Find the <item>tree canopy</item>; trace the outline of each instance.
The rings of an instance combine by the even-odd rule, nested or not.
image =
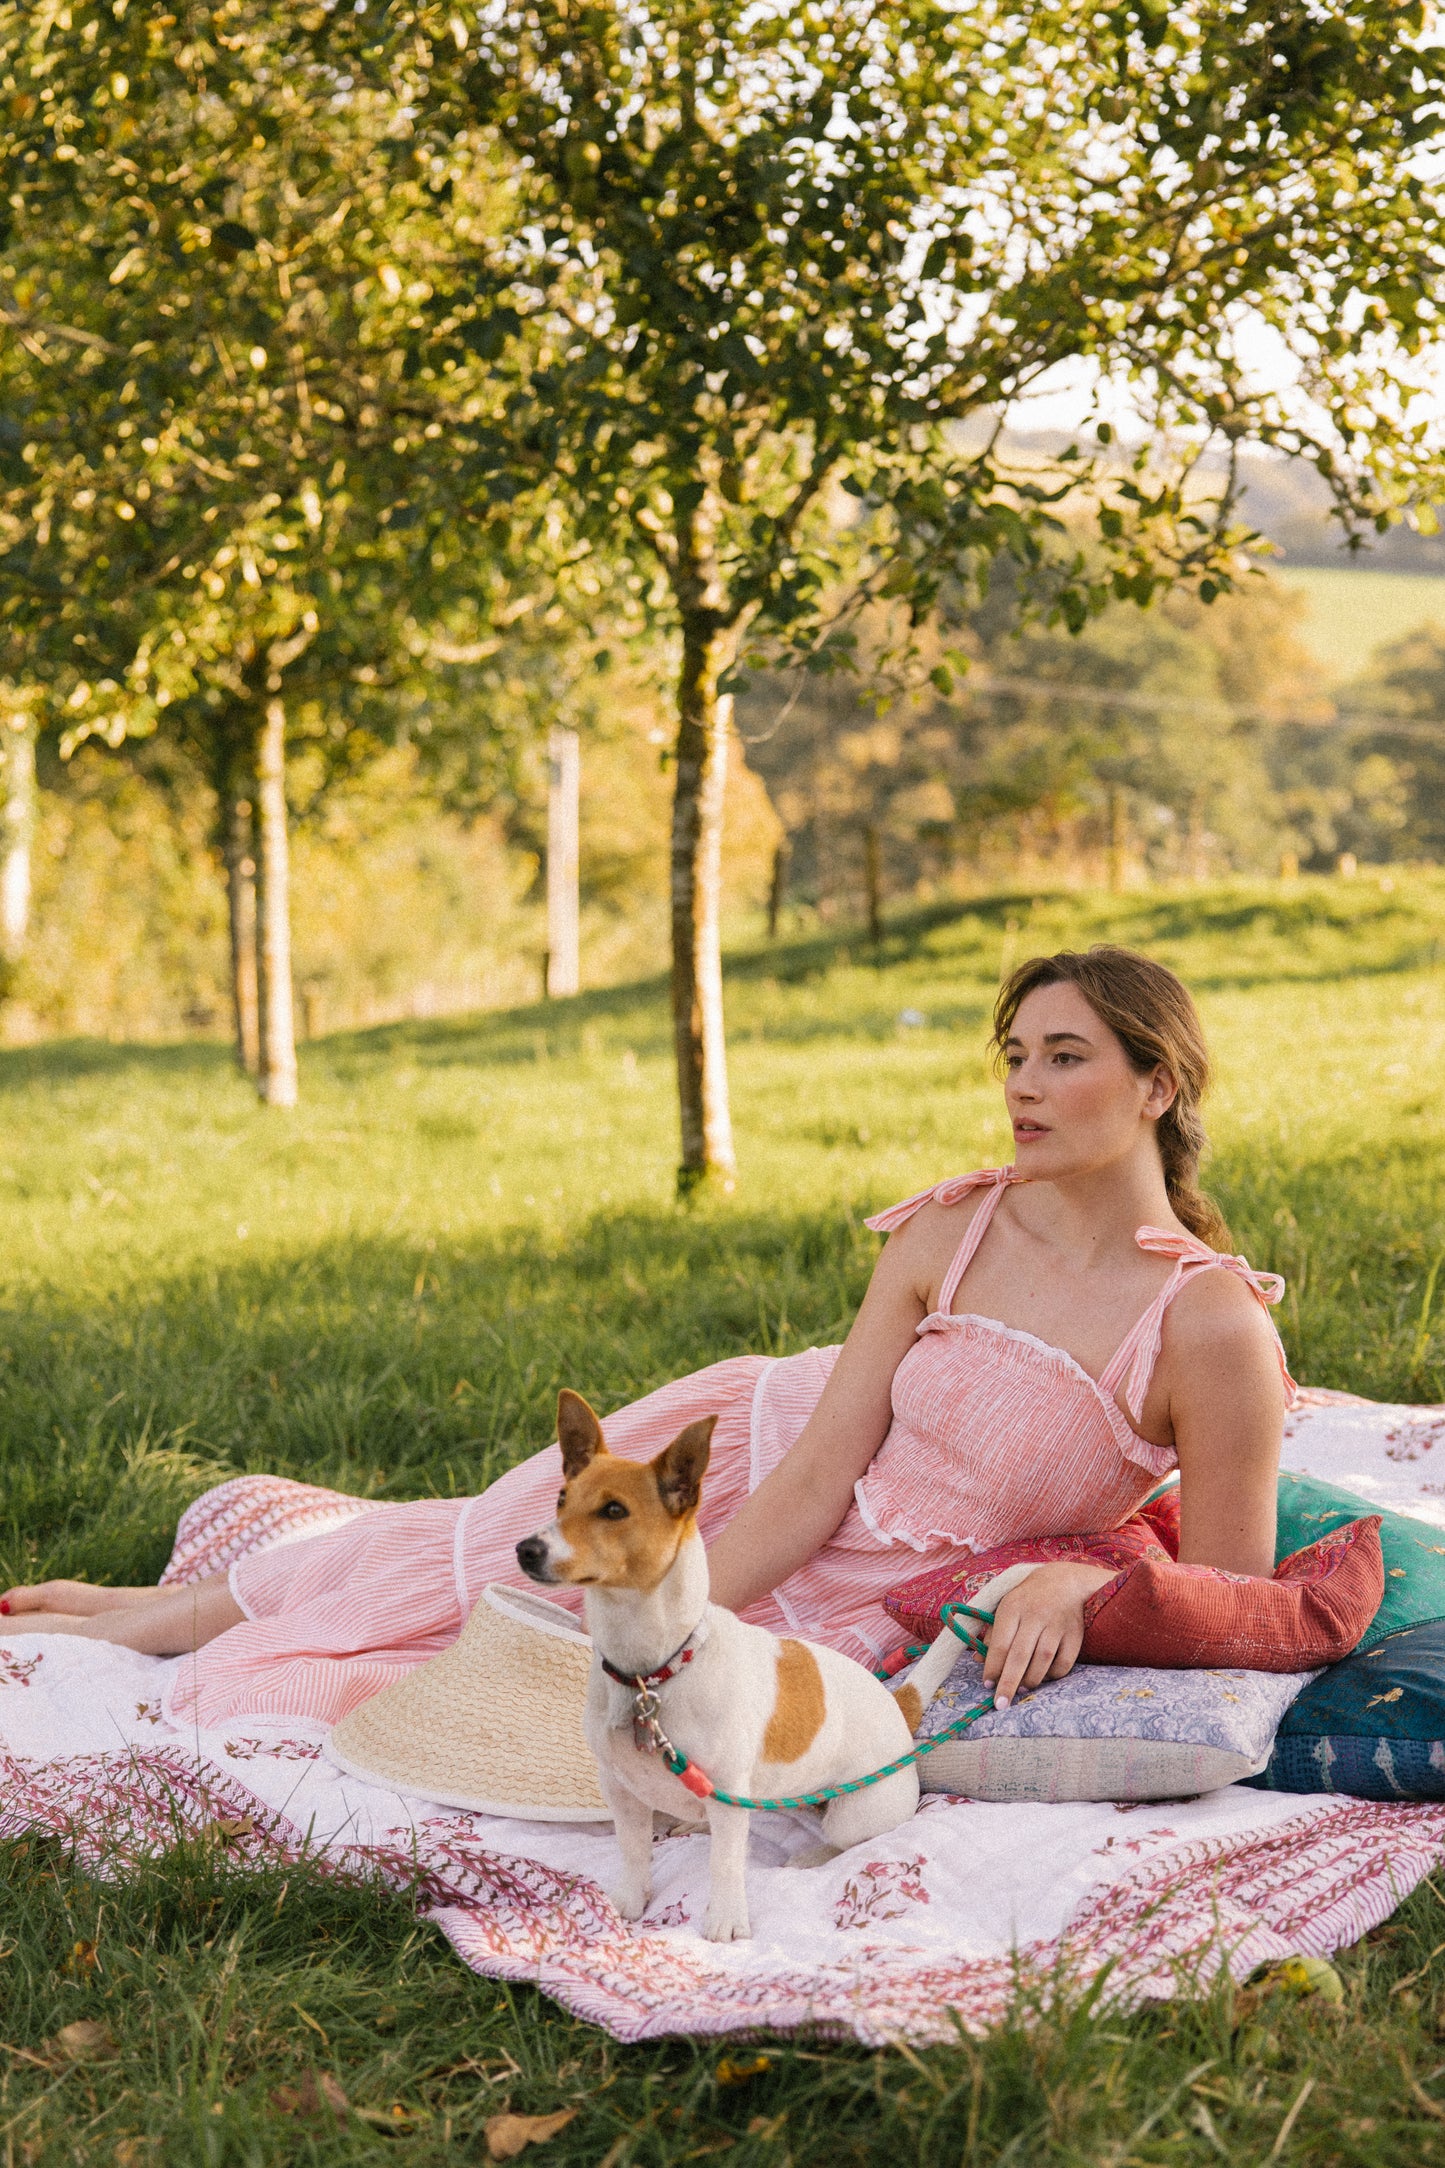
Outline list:
[[[858,613],[893,604],[897,637],[872,643],[870,668],[910,655],[919,623],[967,608],[1001,556],[1024,569],[1033,607],[1077,630],[1114,595],[1147,602],[1161,582],[1190,584],[1207,600],[1231,584],[1240,562],[1231,465],[1214,491],[1198,486],[1203,455],[1253,439],[1310,455],[1351,534],[1388,523],[1434,482],[1436,453],[1408,403],[1415,359],[1432,339],[1441,290],[1437,189],[1419,152],[1437,130],[1442,67],[1417,7],[1362,0],[1327,13],[1299,0],[1072,8],[1051,0],[873,0],[785,7],[742,0],[536,0],[526,9],[408,18],[433,39],[423,130],[480,124],[500,146],[514,193],[510,217],[474,249],[477,283],[512,340],[519,385],[509,409],[583,543],[625,553],[642,606],[679,641],[677,791],[673,873],[674,991],[686,1182],[731,1171],[713,892],[729,672],[750,661],[856,668]],[[1153,433],[1132,464],[1082,454],[1010,458],[1001,422],[1018,401],[1066,364],[1125,381]],[[1250,358],[1250,337],[1274,335],[1297,360],[1297,382],[1265,388]],[[962,656],[933,664],[942,691]]]
[[[417,668],[486,652],[523,605],[584,627],[576,653],[644,628],[670,646],[676,694],[671,908],[683,1185],[731,1174],[716,897],[730,694],[750,668],[865,672],[875,693],[925,664],[944,698],[969,662],[965,627],[996,565],[1008,562],[1029,611],[1077,632],[1114,597],[1145,604],[1165,584],[1217,596],[1240,570],[1233,455],[1255,441],[1312,459],[1352,537],[1423,506],[1438,485],[1438,451],[1411,398],[1443,305],[1434,142],[1444,66],[1416,0],[1192,0],[1075,9],[1057,1],[536,0],[509,10],[441,0],[282,8],[273,0],[178,0],[162,15],[116,0],[0,4],[3,388],[0,601],[12,679],[27,670],[78,732],[244,713],[253,747],[299,686],[340,745],[386,728]],[[1019,449],[1004,421],[1065,369],[1125,389],[1149,435],[1123,459],[1102,413],[1092,441]],[[1261,371],[1257,354],[1272,341],[1289,366]]]

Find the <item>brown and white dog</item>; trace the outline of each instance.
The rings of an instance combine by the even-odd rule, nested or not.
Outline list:
[[[581,1586],[594,1652],[584,1723],[622,1854],[622,1880],[610,1894],[624,1918],[638,1919],[650,1902],[653,1810],[710,1826],[710,1896],[703,1932],[712,1941],[730,1941],[750,1934],[745,1881],[749,1812],[711,1798],[701,1801],[669,1770],[645,1719],[637,1724],[639,1682],[662,1735],[724,1791],[755,1797],[797,1796],[866,1774],[908,1752],[918,1699],[904,1690],[902,1703],[859,1664],[822,1646],[774,1636],[709,1601],[708,1564],[695,1519],[715,1418],[692,1423],[649,1464],[611,1455],[594,1411],[579,1395],[561,1393],[557,1425],[565,1478],[554,1521],[516,1546],[519,1564],[539,1584]],[[828,1803],[821,1820],[829,1856],[906,1822],[919,1804],[918,1770],[911,1765],[871,1787]]]

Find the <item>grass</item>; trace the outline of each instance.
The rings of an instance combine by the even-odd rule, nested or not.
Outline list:
[[[1271,577],[1284,587],[1305,597],[1308,610],[1298,628],[1298,637],[1334,681],[1345,681],[1363,674],[1379,647],[1391,644],[1428,625],[1445,629],[1445,582],[1438,575],[1394,572],[1371,566],[1314,567],[1271,564]]]
[[[1445,1398],[1445,1336],[1426,1291],[1445,1244],[1445,1116],[1435,1084],[1445,1046],[1445,876],[1397,876],[1392,889],[1373,881],[1243,885],[1122,897],[1000,896],[898,922],[878,959],[857,942],[820,939],[734,959],[729,994],[741,1177],[735,1199],[681,1214],[671,1204],[674,1128],[663,988],[648,983],[525,1011],[335,1037],[305,1050],[301,1109],[266,1116],[212,1046],[53,1045],[0,1055],[0,1580],[64,1571],[130,1580],[158,1573],[178,1509],[210,1480],[268,1467],[383,1497],[470,1491],[546,1439],[559,1382],[612,1406],[683,1370],[744,1348],[786,1350],[840,1335],[876,1250],[861,1214],[946,1172],[1006,1156],[1006,1136],[980,1042],[1001,966],[1035,949],[1110,937],[1140,944],[1182,969],[1199,994],[1219,1060],[1211,1183],[1253,1261],[1291,1276],[1283,1323],[1298,1375],[1386,1397]],[[239,1877],[212,1849],[184,1845],[142,1878],[100,1887],[37,1838],[0,1845],[0,2162],[479,2161],[489,2114],[578,2109],[538,2158],[563,2168],[637,2168],[724,2153],[737,2165],[905,2159],[953,2164],[1445,2161],[1445,1925],[1432,1887],[1343,1960],[1347,2007],[1232,1992],[1131,2017],[1028,2013],[988,2041],[913,2054],[770,2041],[767,2068],[736,2087],[718,2082],[727,2043],[620,2048],[529,1992],[474,1979],[399,1900],[308,1878]],[[63,2025],[90,2017],[110,2027],[119,2055],[58,2068],[43,2046]],[[313,2089],[328,2073],[369,2117],[337,2126]]]

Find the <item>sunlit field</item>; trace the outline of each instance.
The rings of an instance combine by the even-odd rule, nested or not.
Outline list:
[[[1178,967],[1198,993],[1219,1062],[1209,1182],[1251,1260],[1290,1277],[1281,1322],[1297,1376],[1385,1398],[1445,1398],[1445,1323],[1427,1297],[1445,1244],[1445,877],[1396,876],[1101,897],[1001,897],[897,921],[881,953],[839,938],[738,955],[728,985],[739,1181],[734,1197],[682,1213],[672,1204],[675,1122],[664,990],[659,982],[503,1014],[334,1037],[304,1049],[301,1109],[265,1114],[217,1047],[62,1044],[0,1054],[0,1580],[63,1572],[127,1580],[156,1576],[179,1508],[210,1481],[267,1468],[389,1498],[470,1492],[547,1439],[557,1386],[572,1383],[606,1409],[704,1362],[747,1349],[783,1352],[841,1336],[877,1248],[861,1215],[938,1177],[1007,1157],[1007,1134],[982,1042],[999,971],[1035,950],[1118,938]],[[722,2156],[745,2163],[917,2160],[941,2164],[1262,2161],[1397,2162],[1445,2158],[1442,1905],[1431,1887],[1342,1961],[1348,2007],[1231,1995],[1128,2019],[1056,2012],[981,2043],[916,2055],[777,2041],[747,2084],[719,2083],[725,2042],[620,2049],[528,1991],[475,1980],[399,1900],[230,1874],[212,1852],[188,1849],[126,1887],[90,1885],[42,1844],[3,1847],[0,2135],[6,2163],[481,2159],[485,2118],[502,2109],[579,2112],[537,2159],[577,2168]],[[121,2056],[62,2074],[32,2059],[62,2024],[103,2018]],[[369,2117],[340,2126],[304,2111],[305,2073],[331,2073]],[[1314,2082],[1278,2152],[1270,2151],[1307,2078]]]
[[[1445,580],[1436,575],[1385,571],[1369,565],[1329,567],[1295,566],[1287,563],[1271,565],[1271,574],[1283,587],[1304,597],[1305,612],[1296,629],[1298,637],[1332,679],[1344,681],[1363,674],[1379,648],[1396,643],[1425,626],[1445,629]]]

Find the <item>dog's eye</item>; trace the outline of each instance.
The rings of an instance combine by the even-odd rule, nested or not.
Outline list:
[[[565,1505],[566,1497],[567,1493],[565,1487],[559,1492],[557,1500],[557,1508],[560,1513]]]
[[[612,1520],[618,1520],[629,1517],[628,1508],[619,1500],[613,1499],[608,1501],[599,1509],[597,1517]]]

